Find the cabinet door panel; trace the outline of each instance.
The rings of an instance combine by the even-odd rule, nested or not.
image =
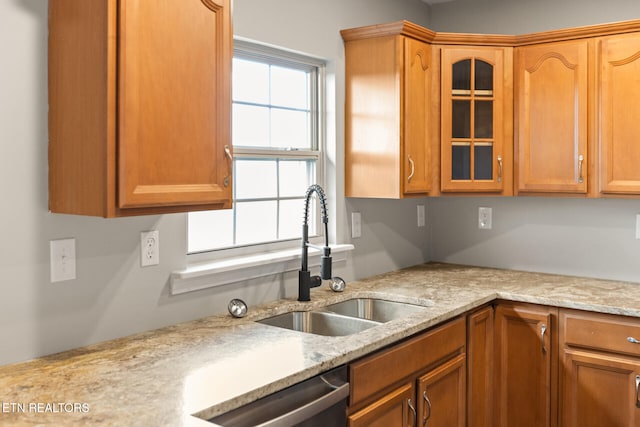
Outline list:
[[[230,8],[226,0],[172,0],[160,2],[131,0],[120,3],[118,150],[119,208],[150,206],[221,203],[230,200],[231,183],[224,180],[230,176],[230,162],[225,151],[225,145],[230,146],[230,62],[231,49]]]
[[[405,37],[404,81],[405,88],[403,92],[404,100],[404,114],[402,118],[404,131],[404,165],[403,181],[405,194],[416,193],[425,193],[430,190],[431,174],[428,134],[430,127],[429,121],[431,66],[431,48],[428,44]]]
[[[640,372],[640,361],[601,354],[574,350],[565,350],[563,359],[562,408],[562,427],[640,427],[640,410],[636,405],[636,377]]]
[[[637,101],[640,97],[640,48],[640,34],[605,38],[601,43],[601,73],[601,95],[600,99],[601,117],[600,125],[601,159],[600,165],[601,179],[601,192],[616,194],[640,194],[640,168],[637,163],[640,158],[640,145],[637,141],[640,137],[640,106]]]
[[[464,47],[443,47],[441,52],[441,191],[446,192],[482,192],[510,194],[512,153],[510,140],[512,136],[512,110],[510,106],[512,90],[512,51],[500,48]]]
[[[517,160],[518,192],[563,192],[586,193],[588,158],[587,147],[588,47],[587,42],[579,41],[518,48],[516,52],[517,112],[518,121]]]
[[[468,338],[467,357],[468,373],[467,396],[467,427],[493,427],[492,411],[493,395],[493,337],[494,333],[493,320],[493,307],[488,307],[468,316]]]
[[[495,406],[494,415],[497,427],[547,427],[556,425],[556,406],[553,399],[558,395],[552,391],[557,387],[556,361],[557,341],[554,330],[554,320],[551,313],[553,309],[548,307],[525,305],[497,305],[495,315]]]
[[[348,427],[405,427],[410,425],[414,426],[414,416],[409,407],[409,401],[414,399],[415,389],[412,384],[406,384],[379,399],[370,405],[348,417]]]
[[[465,427],[466,419],[466,371],[465,354],[461,354],[418,379],[417,410],[419,425],[430,427]]]

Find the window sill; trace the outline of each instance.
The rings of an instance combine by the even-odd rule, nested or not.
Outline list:
[[[171,294],[175,295],[229,284],[272,275],[300,269],[301,248],[292,249],[224,259],[191,264],[182,270],[176,271],[171,274],[170,283]],[[355,248],[350,244],[331,245],[331,254],[334,264],[346,261],[347,254]],[[321,251],[309,247],[309,267],[315,267],[320,265]]]

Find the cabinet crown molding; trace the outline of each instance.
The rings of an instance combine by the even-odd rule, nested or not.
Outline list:
[[[344,41],[386,36],[402,35],[433,44],[454,45],[467,45],[515,47],[536,44],[571,40],[583,38],[605,36],[640,31],[640,20],[633,20],[584,26],[518,35],[486,34],[455,33],[447,32],[436,32],[406,20],[342,30],[341,35]]]

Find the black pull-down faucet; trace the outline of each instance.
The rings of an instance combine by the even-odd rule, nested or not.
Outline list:
[[[310,301],[310,288],[321,286],[322,280],[331,280],[332,271],[328,232],[328,218],[325,193],[320,185],[314,184],[307,189],[305,196],[305,201],[304,216],[302,228],[302,244],[301,269],[299,272],[298,301]],[[308,228],[309,204],[311,196],[315,192],[320,200],[321,206],[322,222],[324,223],[325,245],[321,247],[310,244],[308,240]],[[320,276],[311,276],[308,267],[308,247],[310,246],[322,250],[321,265],[321,272]]]

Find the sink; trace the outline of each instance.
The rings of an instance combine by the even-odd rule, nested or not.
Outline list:
[[[259,323],[297,331],[327,336],[344,336],[353,334],[370,328],[380,324],[380,322],[367,319],[342,315],[337,313],[322,311],[294,311],[256,321]]]
[[[383,323],[396,319],[405,317],[418,312],[423,312],[427,309],[426,307],[412,304],[396,302],[372,298],[357,298],[326,306],[324,309],[331,312],[360,319],[365,319]]]

